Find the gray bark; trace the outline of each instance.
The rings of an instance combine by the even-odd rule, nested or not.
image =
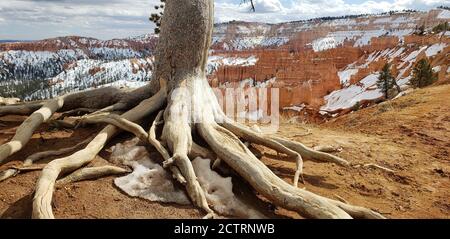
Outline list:
[[[155,59],[156,64],[152,84],[157,87],[161,78],[168,82],[168,90],[172,89],[180,85],[180,83],[193,76],[198,76],[204,79],[208,55],[208,51],[210,46],[213,26],[213,22],[214,4],[212,0],[167,0],[161,24],[161,31],[157,47]]]

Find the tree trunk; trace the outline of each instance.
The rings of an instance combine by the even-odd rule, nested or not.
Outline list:
[[[160,79],[167,81],[168,90],[174,89],[178,86],[185,80],[194,76],[201,78],[205,78],[205,71],[207,62],[213,27],[213,21],[214,5],[213,0],[167,0],[165,5],[164,16],[161,23],[161,30],[157,47],[155,59],[156,64],[152,82],[157,85]]]

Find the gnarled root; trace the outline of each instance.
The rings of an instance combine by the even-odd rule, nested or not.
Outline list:
[[[86,168],[82,168],[61,179],[56,182],[59,186],[60,185],[86,180],[96,179],[102,177],[113,175],[118,175],[131,172],[129,170],[114,166],[108,165],[107,166],[93,167]]]
[[[302,215],[313,218],[351,218],[349,212],[355,215],[362,212],[361,210],[351,211],[355,209],[353,206],[342,205],[341,202],[336,202],[301,189],[291,186],[279,178],[274,174],[245,147],[239,140],[239,139],[230,132],[220,126],[210,123],[202,123],[197,126],[200,133],[216,154],[221,155],[221,159],[224,161],[255,188],[260,193],[265,197],[279,206],[299,212]]]
[[[263,140],[267,141],[271,140],[277,142],[282,145],[289,149],[294,151],[301,155],[302,157],[309,160],[313,160],[321,162],[327,162],[334,163],[341,166],[350,166],[350,163],[346,160],[328,153],[319,151],[308,147],[300,143],[276,136],[270,135],[263,135],[259,128],[255,125],[251,128],[225,118],[224,120],[225,122],[224,127],[230,130],[232,128],[229,126],[237,127],[241,130],[245,130],[245,132],[254,132],[260,136]]]
[[[79,148],[89,142],[94,138],[90,137],[86,139],[79,143],[74,146],[57,150],[55,150],[40,152],[34,154],[30,156],[26,159],[25,160],[22,166],[23,167],[13,167],[2,172],[0,172],[0,182],[5,180],[11,177],[15,176],[21,172],[28,171],[23,169],[29,167],[35,162],[48,157],[58,156],[64,154],[71,152]]]
[[[301,177],[304,184],[304,180],[302,175],[303,167],[303,159],[299,153],[292,150],[278,142],[272,139],[264,137],[262,134],[250,129],[247,127],[240,124],[236,122],[232,122],[229,120],[225,119],[225,121],[222,126],[227,129],[236,135],[236,136],[241,137],[250,142],[262,145],[275,150],[280,153],[283,153],[287,155],[291,158],[295,160],[296,164],[296,171],[294,177],[293,185],[297,188],[299,178]]]
[[[156,121],[157,123],[160,119],[163,111],[161,111],[156,118],[150,130],[149,134],[139,125],[135,123],[121,117],[117,115],[111,114],[106,115],[102,117],[95,117],[88,119],[89,123],[107,123],[115,126],[125,131],[132,133],[142,141],[151,143],[160,153],[165,161],[171,160],[170,156],[166,149],[162,145],[156,138],[155,131]],[[186,181],[182,175],[177,167],[171,166],[170,168],[172,172],[174,177],[182,184],[186,184]]]
[[[91,161],[104,146],[106,142],[114,136],[119,130],[114,126],[107,126],[83,149],[67,157],[57,159],[51,162],[44,168],[40,177],[37,183],[35,195],[33,199],[33,209],[32,218],[46,218],[50,219],[54,217],[51,206],[52,195],[53,193],[55,181],[61,173],[69,172],[77,169]],[[131,121],[137,121],[157,110],[162,107],[166,99],[166,91],[164,86],[157,94],[150,98],[141,102],[141,103],[121,116]]]
[[[168,102],[168,106],[164,114],[164,122],[165,122],[162,134],[162,138],[167,144],[169,148],[173,153],[172,157],[166,160],[166,167],[173,164],[177,166],[184,177],[186,181],[186,189],[188,194],[194,205],[198,206],[207,212],[207,218],[214,214],[207,202],[205,194],[198,181],[193,168],[192,164],[188,158],[188,154],[191,150],[192,144],[191,128],[189,122],[189,111],[186,100],[188,98],[187,91],[183,91],[178,94],[171,93],[171,98]]]
[[[161,110],[156,117],[151,126],[149,131],[148,138],[149,143],[154,146],[161,155],[165,161],[171,160],[170,159],[170,155],[166,148],[165,148],[157,138],[156,135],[156,127],[157,125],[163,123],[162,119],[164,111],[165,110]],[[185,178],[180,171],[176,166],[171,165],[169,167],[172,172],[173,177],[179,182],[184,185],[188,182],[186,180]]]
[[[279,137],[275,136],[270,136],[272,139],[297,152],[305,158],[305,159],[314,160],[321,162],[327,162],[334,163],[338,165],[345,166],[345,167],[350,166],[350,163],[346,160],[328,153],[317,151],[310,148],[298,142],[293,141]]]
[[[45,104],[43,103],[36,103],[32,102],[34,103],[23,104],[19,104],[9,105],[3,106],[5,105],[0,106],[0,116],[7,115],[29,115],[40,108]]]
[[[394,173],[395,171],[389,168],[372,163],[367,163],[369,164],[362,164],[364,165],[358,164],[352,166],[355,168],[361,168],[359,167],[368,168],[379,169],[390,173]]]
[[[0,165],[4,162],[7,157],[20,150],[30,139],[35,130],[42,124],[40,123],[47,121],[53,114],[56,111],[62,107],[64,101],[63,97],[59,97],[48,101],[38,110],[33,113],[19,126],[14,136],[11,141],[7,143],[0,146]]]
[[[342,147],[337,147],[330,145],[318,145],[320,146],[316,146],[312,148],[313,150],[326,153],[341,152],[343,150]]]
[[[16,152],[22,149],[24,145],[28,142],[34,132],[42,123],[47,121],[57,110],[68,111],[79,108],[101,108],[113,104],[117,102],[126,105],[120,109],[122,109],[131,106],[148,96],[151,92],[149,86],[144,86],[133,91],[125,92],[123,90],[112,87],[107,87],[81,92],[69,94],[49,100],[44,103],[32,103],[28,104],[4,106],[0,107],[0,115],[7,114],[28,114],[34,112],[20,125],[11,141],[0,146],[0,165],[3,164],[6,158]],[[33,112],[32,110],[36,109],[39,105],[40,107],[38,110]],[[126,104],[123,102],[129,102]]]
[[[57,119],[57,120],[61,120],[65,118],[65,117],[74,116],[80,116],[87,113],[92,113],[96,111],[97,111],[97,109],[85,108],[79,108],[71,110],[62,113]]]
[[[5,180],[18,174],[19,172],[19,170],[12,168],[10,168],[5,170],[1,172],[0,173],[0,182]]]

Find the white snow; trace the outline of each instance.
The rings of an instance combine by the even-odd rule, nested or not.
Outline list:
[[[358,102],[365,100],[371,100],[379,98],[383,95],[380,90],[376,88],[376,82],[378,78],[379,74],[376,73],[369,75],[360,81],[360,84],[355,84],[343,89],[337,90],[328,95],[324,97],[326,104],[319,109],[325,111],[335,111],[341,109],[348,109],[354,106]]]
[[[436,17],[439,19],[450,19],[450,11],[448,10],[442,10],[442,12],[440,12],[440,14]]]
[[[217,56],[209,56],[208,58],[207,73],[211,74],[218,70],[221,66],[241,66],[245,67],[254,65],[258,62],[258,58],[254,56],[250,56],[246,58],[238,57]]]
[[[435,56],[437,54],[443,50],[447,45],[444,43],[437,43],[433,45],[428,48],[425,52],[426,56],[429,57]]]
[[[402,60],[406,62],[410,62],[415,61],[415,60],[420,53],[428,47],[426,46],[421,47],[419,50],[414,51],[407,56],[406,58],[402,59]]]
[[[90,48],[91,52],[102,59],[109,60],[114,60],[128,58],[139,58],[143,57],[143,53],[142,55],[141,53],[128,48],[115,48],[103,47],[99,48],[95,47],[96,48]]]
[[[346,69],[348,70],[340,71],[338,72],[339,80],[340,78],[341,85],[345,86],[349,84],[350,80],[352,75],[356,74],[358,71],[358,69]]]
[[[405,48],[403,47],[400,48],[396,51],[388,56],[390,58],[389,62],[393,61],[394,59],[395,58],[399,56],[404,52]]]
[[[335,48],[339,45],[341,44],[337,42],[335,38],[331,37],[327,37],[325,38],[321,38],[313,41],[312,44],[313,50],[316,52],[322,51]]]
[[[285,44],[289,41],[289,37],[267,37],[263,35],[257,36],[248,36],[236,37],[229,41],[223,42],[228,44],[224,44],[223,46],[225,50],[236,50],[240,51],[248,49],[252,49],[264,47],[277,47]],[[214,39],[217,43],[219,39],[221,40],[226,39],[222,36],[218,36]]]
[[[144,58],[142,59],[135,59],[106,62],[99,60],[95,60],[85,59],[74,62],[70,67],[51,79],[49,81],[50,86],[32,93],[28,98],[35,99],[42,99],[49,98],[68,93],[97,87],[114,86],[128,87],[135,88],[146,84],[151,77],[152,60],[149,58]]]
[[[329,32],[325,37],[314,40],[311,42],[314,52],[322,51],[338,47],[343,45],[345,41],[349,41],[354,42],[354,47],[361,47],[370,44],[371,39],[375,37],[388,36],[395,36],[402,40],[404,39],[404,36],[412,34],[414,31],[414,29],[397,29],[393,30],[391,29],[387,30],[382,27],[380,29],[366,30],[353,30],[341,31]]]
[[[112,147],[111,161],[130,166],[133,170],[133,172],[125,176],[114,179],[115,185],[127,194],[133,197],[137,197],[153,201],[172,203],[187,205],[191,203],[183,187],[174,183],[171,173],[153,160],[144,146],[138,146],[139,141],[138,137],[123,143],[119,143]],[[231,177],[223,177],[211,169],[211,159],[196,158],[191,162],[200,185],[204,191],[208,204],[212,205],[213,210],[223,216],[230,216],[240,218],[267,218],[264,214],[258,211],[255,206],[241,199],[240,196],[233,193],[233,186]]]
[[[211,169],[211,160],[198,157],[192,161],[192,164],[198,180],[202,188],[204,189],[206,198],[209,203],[215,211],[222,215],[243,218],[255,219],[266,218],[266,216],[254,208],[250,203],[246,203],[233,193],[233,186],[231,177],[223,177]]]
[[[433,72],[440,72],[441,70],[441,66],[436,66],[432,68]]]
[[[135,139],[122,143],[120,143],[112,147],[111,161],[132,167],[133,172],[125,176],[117,178],[114,181],[115,185],[130,196],[143,198],[151,201],[168,202],[176,203],[184,205],[190,204],[190,201],[182,188],[176,186],[173,182],[172,175],[158,164],[151,159],[148,152],[144,146],[136,146],[139,141],[136,137]]]

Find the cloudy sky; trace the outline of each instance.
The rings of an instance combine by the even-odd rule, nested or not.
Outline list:
[[[0,39],[32,40],[67,35],[74,35],[87,36],[105,39],[118,38],[143,34],[153,32],[154,25],[147,20],[153,8],[160,0],[0,0]],[[255,0],[256,9],[255,13],[249,11],[249,5],[240,4],[240,0],[215,0],[215,22],[221,22],[235,20],[270,22],[274,23],[286,21],[307,19],[324,16],[333,16],[349,14],[374,13],[395,10],[409,9],[426,10],[441,5],[450,6],[450,0],[385,0],[381,1],[363,0]]]

